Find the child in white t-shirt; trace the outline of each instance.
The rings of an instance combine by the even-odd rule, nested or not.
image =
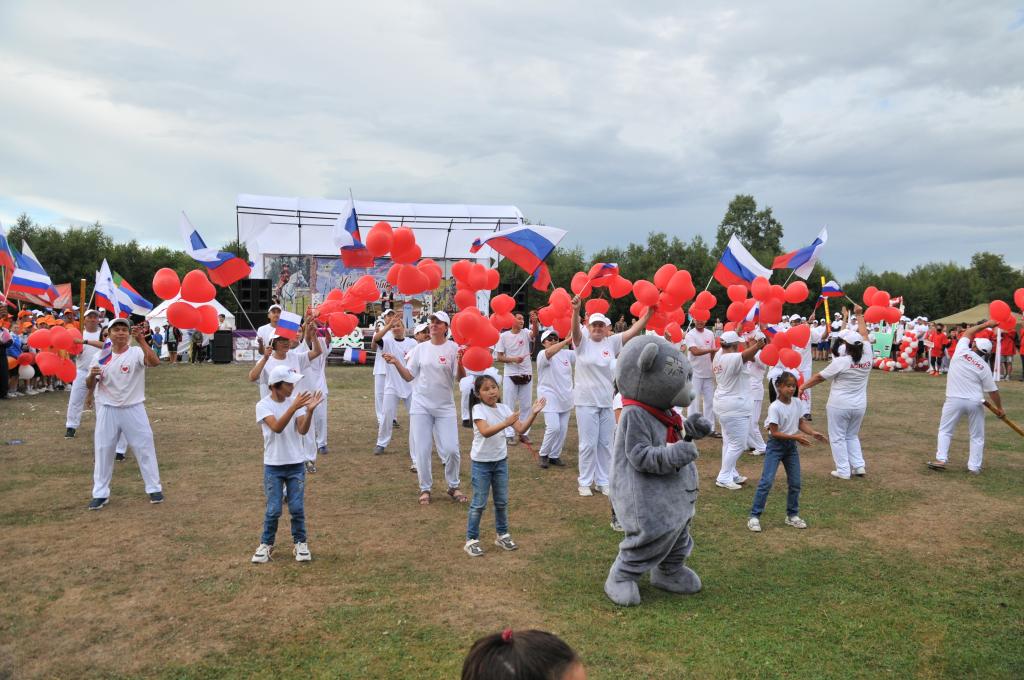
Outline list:
[[[518,435],[528,430],[537,414],[543,410],[546,400],[540,397],[532,406],[526,420],[519,420],[519,413],[500,403],[500,391],[496,380],[491,375],[480,375],[475,379],[470,401],[474,435],[471,451],[473,496],[469,507],[465,551],[471,558],[485,554],[479,540],[480,518],[485,508],[489,492],[493,492],[496,530],[497,537],[494,544],[508,552],[518,548],[509,534],[507,513],[508,495],[508,474],[507,443],[503,433],[506,428],[512,427]]]
[[[270,560],[282,507],[282,494],[286,492],[296,561],[310,561],[311,557],[307,543],[304,509],[304,488],[306,455],[304,438],[308,434],[315,409],[324,400],[321,392],[303,392],[292,398],[295,386],[304,376],[284,365],[278,365],[268,375],[269,394],[256,404],[257,422],[261,424],[264,442],[264,488],[267,499],[267,505],[261,542],[252,558],[253,563],[264,563]]]
[[[780,463],[785,467],[788,485],[786,524],[802,530],[808,526],[798,515],[801,484],[800,464],[797,443],[806,446],[812,443],[810,437],[825,442],[825,436],[812,428],[810,422],[802,418],[803,412],[800,402],[793,398],[798,386],[796,375],[784,371],[774,382],[777,399],[770,404],[764,424],[770,435],[766,447],[763,471],[756,492],[747,526],[751,531],[760,532],[761,527],[759,519],[765,508],[767,497],[773,485],[776,472]]]

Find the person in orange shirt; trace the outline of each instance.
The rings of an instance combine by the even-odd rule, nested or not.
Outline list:
[[[944,327],[940,324],[932,323],[924,339],[932,344],[929,350],[929,373],[933,375],[939,375],[942,364],[942,359],[945,347],[948,342],[948,338],[944,332]]]
[[[1024,383],[1024,329],[1019,334],[1019,343],[1018,343],[1022,369],[1021,370],[1021,376],[1020,380]]]
[[[1015,330],[1012,331],[1001,331],[1000,338],[1000,360],[1002,365],[1001,370],[1001,379],[1010,379],[1012,374],[1012,360],[1016,349],[1015,344],[1017,334]]]

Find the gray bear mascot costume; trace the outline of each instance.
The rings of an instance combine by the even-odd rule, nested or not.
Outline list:
[[[611,499],[615,513],[625,532],[617,557],[610,569],[605,585],[605,593],[616,604],[624,606],[638,605],[641,600],[637,583],[644,573],[650,572],[651,585],[673,593],[692,594],[701,590],[701,579],[684,563],[694,547],[689,531],[698,491],[697,460],[698,450],[692,441],[710,434],[712,424],[696,413],[685,421],[672,410],[672,406],[687,406],[693,398],[691,383],[692,370],[685,356],[659,336],[641,336],[633,339],[623,347],[617,361],[616,382],[623,399],[623,407],[614,444],[611,477]]]

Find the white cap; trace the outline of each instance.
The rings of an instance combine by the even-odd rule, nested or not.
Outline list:
[[[838,334],[839,338],[845,342],[851,344],[863,343],[863,337],[857,332],[850,329],[845,329]]]
[[[396,311],[392,308],[388,308],[383,311],[381,316],[382,318],[394,313]]]
[[[117,324],[121,324],[131,327],[130,321],[127,318],[120,317],[113,319],[108,323],[108,327],[111,327]]]
[[[548,338],[552,336],[558,337],[556,332],[552,329],[548,329],[542,333],[541,338],[541,342],[545,341]]]
[[[285,365],[278,365],[273,368],[270,373],[268,379],[268,384],[273,385],[282,382],[286,382],[294,384],[303,378],[302,374]]]
[[[291,340],[291,338],[281,335],[276,332],[274,332],[271,336],[269,343],[272,346],[275,340],[280,339],[284,339]]]
[[[79,307],[75,305],[72,305],[71,310],[74,311],[78,311],[79,309]]]
[[[278,304],[272,304],[268,309],[268,313],[273,310],[276,309],[279,311],[283,311],[283,308]]]
[[[794,314],[789,317],[789,321],[797,321],[801,319],[800,315],[798,314]]]
[[[601,313],[594,313],[589,316],[588,320],[588,324],[598,323],[602,323],[606,325],[611,325],[610,319]]]
[[[99,315],[98,311],[94,309],[88,309],[84,312],[83,316],[95,315]]]
[[[442,311],[437,311],[433,313],[428,317],[432,320],[437,320],[442,322],[450,326],[450,317],[446,312]]]
[[[735,344],[740,342],[741,338],[736,332],[732,331],[726,331],[721,334],[720,339],[721,343],[726,344]]]
[[[922,315],[921,320],[927,322],[929,320],[928,317]]]
[[[755,328],[745,336],[746,339],[759,340],[766,339],[765,335],[759,328]]]
[[[991,340],[987,338],[976,338],[974,341],[976,347],[979,351],[987,353],[992,351],[993,345]]]
[[[416,325],[414,330],[414,334],[418,334],[422,332],[425,332],[429,330],[429,325],[427,322],[423,322],[417,325]]]

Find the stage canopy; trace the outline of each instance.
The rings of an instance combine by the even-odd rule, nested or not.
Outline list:
[[[414,230],[424,257],[435,259],[448,272],[449,263],[461,259],[487,261],[493,253],[488,247],[473,255],[469,251],[473,240],[499,230],[520,226],[523,222],[522,213],[514,206],[482,205],[390,203],[358,200],[353,203],[358,216],[360,231],[364,236],[377,221],[387,221],[395,227],[408,226]],[[334,225],[347,201],[330,199],[311,199],[241,194],[237,198],[236,211],[239,239],[247,245],[249,257],[254,263],[252,278],[265,277],[263,254],[339,256],[333,238]]]

